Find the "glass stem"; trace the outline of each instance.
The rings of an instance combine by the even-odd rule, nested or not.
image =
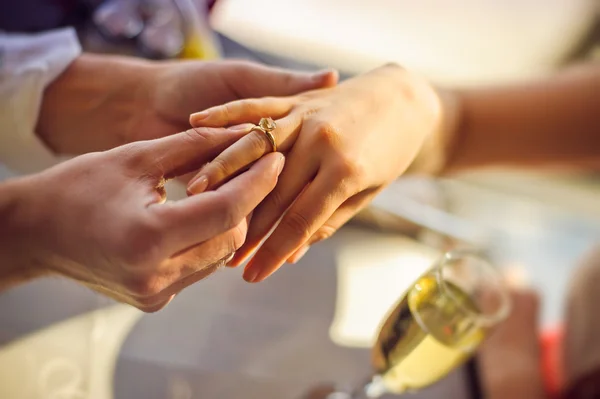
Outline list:
[[[351,399],[375,399],[379,398],[388,392],[379,375],[375,375],[359,388],[354,390],[351,394]]]

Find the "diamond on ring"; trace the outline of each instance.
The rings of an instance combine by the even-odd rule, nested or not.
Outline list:
[[[255,130],[260,131],[265,135],[271,146],[272,152],[277,152],[277,147],[276,140],[274,136],[271,132],[276,128],[276,123],[272,118],[268,117],[266,118],[261,118],[258,125],[255,125],[251,130],[251,131]]]
[[[265,118],[261,118],[259,122],[259,126],[265,130],[267,131],[271,131],[275,129],[276,127],[276,125],[273,119],[269,117]]]

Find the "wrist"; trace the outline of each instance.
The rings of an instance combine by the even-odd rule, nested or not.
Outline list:
[[[31,219],[26,210],[26,202],[28,187],[26,182],[27,178],[10,180],[0,183],[0,290],[14,284],[25,281],[41,274],[41,268],[29,257],[34,251],[32,244],[27,238],[32,236],[30,226]]]
[[[406,173],[419,174],[440,175],[448,172],[452,170],[452,163],[457,146],[459,145],[463,121],[463,107],[461,99],[457,92],[440,88],[432,88],[439,112],[434,127],[426,137],[421,148]]]
[[[36,129],[36,133],[54,153],[72,155],[109,149],[129,142],[127,134],[135,116],[135,110],[144,107],[143,101],[147,97],[143,91],[147,88],[144,83],[151,70],[150,62],[129,57],[84,54],[79,57],[53,82],[45,90]]]

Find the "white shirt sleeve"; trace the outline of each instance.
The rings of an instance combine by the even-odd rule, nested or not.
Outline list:
[[[64,71],[81,52],[81,48],[74,30],[67,28],[34,35],[18,34],[8,34],[0,31],[0,161],[14,171],[22,173],[33,173],[49,167],[61,161],[41,141],[35,133],[35,129],[45,88]]]

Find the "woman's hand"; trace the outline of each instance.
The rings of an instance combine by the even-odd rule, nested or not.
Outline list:
[[[407,168],[419,150],[426,136],[436,129],[440,122],[440,101],[435,91],[424,81],[397,66],[388,65],[342,83],[337,87],[309,92],[292,97],[240,100],[191,115],[190,120],[193,126],[221,127],[246,122],[258,123],[261,117],[273,117],[277,126],[273,132],[279,151],[286,153],[286,166],[276,187],[254,213],[247,240],[234,259],[232,265],[239,265],[256,249],[278,220],[283,216],[277,228],[246,267],[244,278],[251,282],[261,281],[278,269],[287,260],[294,262],[313,244],[330,236]],[[235,143],[202,169],[188,186],[188,192],[195,194],[215,188],[272,150],[271,144],[262,132],[254,131]]]
[[[283,156],[277,152],[264,157],[247,172],[235,178],[215,191],[177,201],[164,201],[164,180],[195,170],[246,133],[248,126],[241,126],[236,130],[204,128],[193,129],[161,139],[137,142],[108,151],[80,156],[38,174],[4,183],[0,189],[6,188],[0,206],[0,287],[39,275],[58,274],[77,280],[95,290],[149,312],[165,307],[174,294],[215,271],[220,260],[233,253],[244,242],[247,226],[247,217],[272,189],[283,166]]]

